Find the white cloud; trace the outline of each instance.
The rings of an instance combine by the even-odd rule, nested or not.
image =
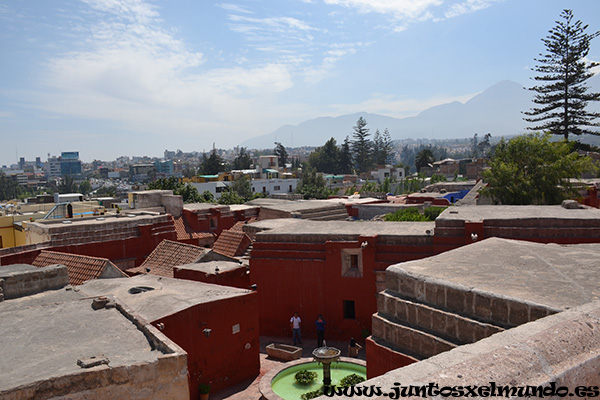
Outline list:
[[[489,7],[495,3],[499,1],[505,1],[503,0],[467,0],[460,3],[455,3],[450,6],[449,10],[445,12],[444,16],[448,19],[460,16],[464,14],[475,12]]]
[[[432,7],[441,5],[444,2],[441,0],[324,0],[326,4],[342,5],[344,6],[358,8],[359,11],[367,13],[372,12],[383,14],[391,14],[399,18],[404,18],[415,19],[419,18],[424,14]]]
[[[225,3],[220,3],[222,4],[217,4],[217,6],[227,11],[239,13],[249,14],[253,14],[253,12],[247,9],[235,4]]]

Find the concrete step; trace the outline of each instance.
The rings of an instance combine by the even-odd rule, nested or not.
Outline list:
[[[425,359],[457,347],[458,345],[431,334],[422,331],[392,320],[377,312],[372,318],[372,334],[375,338],[380,339],[391,344],[392,348],[399,349],[401,353],[411,355],[419,359]]]
[[[378,313],[388,319],[434,335],[453,343],[460,344],[472,343],[496,333],[505,330],[498,326],[480,321],[418,302],[403,298],[396,293],[386,290],[378,294]]]

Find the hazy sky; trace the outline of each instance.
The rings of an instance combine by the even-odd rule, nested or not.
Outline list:
[[[206,0],[0,0],[0,165],[15,163],[17,155],[30,160],[77,149],[84,161],[113,159],[121,155],[161,156],[164,150],[207,151],[213,146],[231,148],[248,138],[269,133],[284,124],[295,124],[320,116],[334,116],[363,111],[398,117],[410,116],[434,105],[456,100],[464,101],[505,78],[529,86],[534,57],[544,50],[541,40],[554,25],[563,7],[573,9],[575,17],[590,25],[588,32],[600,30],[600,0],[241,0],[217,2]],[[595,40],[588,58],[600,61],[600,39]]]

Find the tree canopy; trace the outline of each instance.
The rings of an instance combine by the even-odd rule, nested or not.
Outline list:
[[[578,135],[585,134],[591,134],[600,135],[598,131],[591,130],[586,127],[599,126],[594,120],[600,117],[600,113],[586,111],[587,102],[600,100],[600,93],[589,93],[585,82],[594,75],[591,70],[600,64],[587,60],[591,40],[600,34],[599,32],[589,34],[585,32],[589,25],[583,25],[581,21],[573,21],[572,11],[565,9],[560,16],[560,20],[556,22],[556,26],[550,30],[548,36],[542,40],[548,54],[540,54],[540,58],[534,59],[538,64],[533,70],[540,74],[533,79],[543,83],[529,89],[537,92],[533,100],[538,106],[525,113],[529,117],[524,120],[538,124],[528,129],[538,131],[547,131],[553,134],[561,135],[568,140],[570,134]]]
[[[361,115],[357,121],[355,126],[353,128],[353,135],[352,148],[354,163],[358,172],[366,172],[372,167],[373,145],[369,137],[369,129],[366,128],[367,122]]]
[[[573,185],[569,178],[579,178],[582,173],[593,169],[591,161],[588,157],[580,157],[578,153],[572,150],[572,144],[565,141],[555,142],[550,141],[550,134],[543,135],[536,133],[516,137],[506,142],[503,138],[495,149],[494,155],[489,162],[490,169],[484,172],[484,178],[490,185],[482,192],[505,205],[548,204],[559,204],[562,200],[576,195]]]
[[[427,147],[420,150],[417,154],[415,160],[415,165],[418,173],[424,167],[426,167],[435,162],[435,158],[432,148]]]
[[[194,186],[189,183],[185,183],[180,182],[177,178],[173,177],[167,178],[161,178],[149,184],[148,185],[148,190],[156,189],[163,190],[171,190],[174,195],[181,195],[184,203],[194,203],[205,202],[206,198],[200,195],[198,191]]]
[[[214,147],[208,157],[204,153],[202,162],[199,168],[201,174],[206,175],[215,175],[225,170],[225,166],[224,161],[215,148]]]
[[[279,167],[284,168],[285,168],[285,164],[288,162],[288,158],[289,156],[287,151],[285,147],[279,142],[275,142],[276,147],[275,147],[274,151],[278,158]]]

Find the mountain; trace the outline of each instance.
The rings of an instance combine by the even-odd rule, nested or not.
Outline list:
[[[475,132],[481,135],[489,132],[495,137],[513,135],[522,132],[526,126],[521,113],[531,107],[530,100],[533,94],[515,82],[502,81],[475,96],[465,103],[455,102],[432,107],[415,116],[401,119],[363,112],[335,117],[321,117],[305,121],[297,125],[285,125],[269,134],[249,139],[240,145],[250,148],[272,148],[276,140],[288,147],[311,146],[322,146],[331,136],[341,143],[348,134],[351,138],[352,129],[359,117],[365,118],[372,135],[377,128],[382,132],[386,127],[389,131],[392,139],[417,138],[439,139],[472,137]]]

